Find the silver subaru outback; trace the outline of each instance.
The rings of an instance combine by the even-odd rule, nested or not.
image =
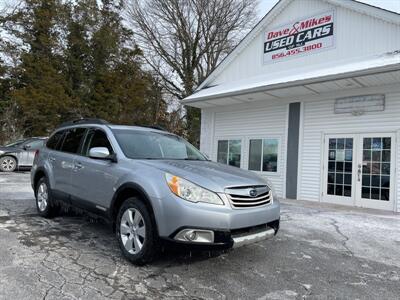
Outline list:
[[[53,133],[43,148],[37,151],[31,171],[31,181],[35,194],[37,210],[44,217],[53,217],[61,205],[73,206],[104,217],[112,223],[120,247],[125,257],[133,263],[141,265],[151,261],[163,243],[202,248],[228,248],[241,246],[267,239],[275,235],[279,229],[280,205],[269,183],[265,180],[252,172],[210,161],[193,146],[180,137],[162,130],[144,127],[112,125],[97,119],[82,119],[64,124]]]

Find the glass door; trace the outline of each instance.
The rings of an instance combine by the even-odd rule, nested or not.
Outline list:
[[[354,177],[355,161],[354,152],[356,136],[354,135],[329,135],[325,137],[325,155],[324,162],[323,191],[323,201],[339,204],[350,205],[355,205],[355,200]]]
[[[393,134],[361,134],[359,140],[359,149],[357,169],[357,206],[381,209],[393,210],[394,206],[394,155],[393,146],[395,140]]]
[[[324,141],[324,162],[322,182],[322,201],[339,204],[378,209],[390,210],[394,211],[395,195],[395,134],[374,133],[365,134],[326,135]]]

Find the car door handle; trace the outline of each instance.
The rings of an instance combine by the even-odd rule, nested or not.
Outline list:
[[[83,168],[83,165],[80,163],[75,163],[74,168],[75,170],[79,170]]]

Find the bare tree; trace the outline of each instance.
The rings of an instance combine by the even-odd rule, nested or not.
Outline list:
[[[256,19],[256,13],[257,1],[249,0],[128,0],[127,11],[127,21],[131,23],[135,29],[138,44],[143,48],[148,63],[160,77],[166,90],[179,100],[193,93],[194,89],[213,71],[222,58],[226,56],[254,23]],[[197,109],[187,108],[186,113],[187,128],[190,140],[197,144],[199,137],[200,114]]]

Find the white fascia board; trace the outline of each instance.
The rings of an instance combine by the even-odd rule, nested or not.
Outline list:
[[[255,92],[301,85],[332,80],[366,75],[381,72],[385,72],[399,70],[400,66],[400,52],[392,54],[387,54],[368,60],[326,68],[314,70],[298,74],[280,77],[273,77],[266,75],[249,78],[245,80],[230,83],[203,89],[182,100],[182,103],[188,105],[192,103],[211,99]]]

